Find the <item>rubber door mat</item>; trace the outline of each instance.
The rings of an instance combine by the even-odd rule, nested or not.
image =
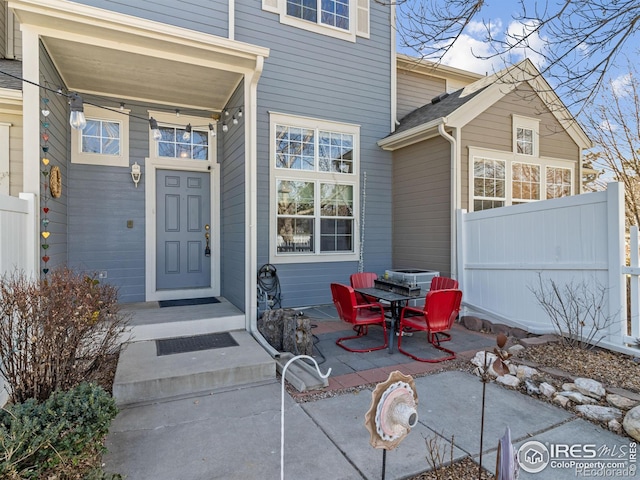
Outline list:
[[[156,340],[157,356],[167,355],[192,352],[205,350],[238,346],[238,344],[232,336],[226,332],[218,333],[184,337],[171,338],[167,339]]]

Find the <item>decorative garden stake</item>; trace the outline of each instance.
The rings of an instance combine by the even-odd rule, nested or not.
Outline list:
[[[296,360],[305,358],[306,359],[312,360],[319,375],[322,379],[326,379],[331,374],[331,367],[327,370],[326,374],[322,374],[316,361],[313,357],[306,355],[297,355],[290,359],[285,365],[282,372],[281,402],[281,459],[280,457],[281,465],[281,480],[284,480],[284,409],[285,387],[286,371],[290,364]]]
[[[509,369],[505,362],[512,355],[503,349],[506,344],[508,339],[507,336],[501,333],[496,337],[497,347],[494,347],[494,352],[497,358],[489,365],[487,365],[487,353],[485,350],[483,370],[481,376],[481,380],[483,384],[482,395],[481,427],[480,434],[480,446],[479,461],[478,480],[481,480],[482,472],[483,439],[484,427],[485,406],[486,384],[492,379],[488,371],[489,367],[492,367],[495,373],[499,376],[509,373]]]
[[[386,452],[397,447],[418,421],[417,407],[418,399],[413,378],[403,374],[399,371],[393,371],[386,381],[378,384],[372,393],[372,400],[371,405],[365,416],[365,426],[370,434],[370,444],[375,448],[383,449],[382,472],[382,480],[385,480],[386,458]]]

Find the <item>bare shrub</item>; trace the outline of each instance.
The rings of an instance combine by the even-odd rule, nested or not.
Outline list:
[[[0,278],[0,372],[8,382],[12,402],[23,402],[32,397],[40,402],[45,400],[56,390],[67,390],[85,381],[93,380],[101,375],[101,370],[118,351],[129,319],[119,312],[116,287],[98,282],[94,276],[87,276],[64,267],[52,271],[42,280],[28,280],[24,274],[16,273]]]
[[[538,273],[538,286],[529,288],[538,302],[549,316],[556,332],[561,338],[562,344],[566,346],[587,349],[597,345],[606,335],[606,331],[613,321],[606,308],[607,288],[596,281],[590,284],[584,280],[560,285],[552,279],[543,280],[542,275]]]
[[[449,455],[449,461],[447,462],[445,446],[441,446],[442,437],[435,435],[433,436],[425,437],[425,442],[427,450],[427,454],[426,458],[428,463],[432,470],[432,474],[435,475],[436,480],[444,479],[446,478],[445,463],[453,464],[454,442],[454,438],[452,435],[451,439]]]

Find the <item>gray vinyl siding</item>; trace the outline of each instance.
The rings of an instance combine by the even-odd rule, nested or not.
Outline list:
[[[442,276],[450,276],[451,221],[450,160],[451,146],[443,137],[437,137],[406,147],[394,152],[393,169],[393,269],[414,268],[439,271]]]
[[[0,122],[11,124],[9,131],[9,194],[12,196],[18,196],[23,190],[23,147],[22,143],[23,137],[23,119],[22,115],[0,114]]]
[[[6,2],[2,1],[0,3],[0,58],[7,57],[7,27],[8,7]]]
[[[46,266],[50,269],[67,264],[68,259],[67,230],[68,214],[67,210],[69,186],[68,161],[70,150],[69,144],[70,128],[68,121],[69,113],[66,97],[60,96],[53,92],[46,92],[41,89],[41,96],[49,99],[48,106],[50,113],[47,119],[49,125],[49,149],[46,154],[50,161],[48,167],[39,162],[39,168],[43,171],[49,172],[53,166],[58,166],[61,173],[62,193],[59,198],[52,198],[48,189],[49,177],[41,174],[40,205],[41,205],[40,218],[44,218],[45,214],[42,208],[50,208],[46,215],[50,221],[47,230],[51,233],[46,242],[49,246],[47,250],[40,248],[40,257],[47,255],[50,259]],[[63,85],[63,82],[45,49],[41,43],[40,50],[40,85]],[[41,261],[40,272],[45,266]],[[39,237],[40,243],[44,244],[43,238]],[[44,117],[40,116],[41,122]]]
[[[69,163],[69,179],[73,187],[69,195],[69,263],[75,268],[89,272],[107,271],[106,282],[119,287],[119,301],[124,303],[145,301],[145,190],[147,182],[155,181],[146,175],[144,166],[148,151],[149,136],[148,112],[153,106],[128,104],[126,108],[131,110],[129,120],[129,164],[136,162],[142,167],[142,177],[137,189],[132,181],[129,168]],[[84,95],[85,101],[102,106],[118,108],[120,102]],[[127,228],[127,220],[133,220],[133,228]]]
[[[539,145],[539,156],[570,160],[576,162],[573,176],[575,193],[579,193],[579,168],[580,150],[578,146],[571,138],[553,114],[527,85],[520,88],[504,97],[463,127],[461,147],[462,202],[463,208],[469,208],[469,169],[468,146],[481,147],[510,152],[513,150],[512,141],[512,118],[513,114],[540,120],[539,129],[540,134]]]
[[[425,75],[420,73],[399,69],[397,75],[397,113],[398,119],[401,119],[409,113],[418,108],[429,103],[435,97],[446,92],[446,81],[443,79]]]
[[[245,311],[245,290],[246,280],[245,276],[246,232],[247,223],[245,213],[246,202],[245,197],[246,184],[245,167],[244,116],[239,119],[238,125],[232,127],[226,135],[220,131],[217,137],[221,143],[220,153],[221,183],[220,201],[221,219],[221,292],[224,297],[241,310]],[[236,107],[243,104],[244,86],[242,82],[229,101],[229,107]]]
[[[280,24],[278,15],[263,11],[257,6],[258,2],[238,1],[236,5],[236,40],[271,48],[258,85],[258,226],[258,267],[269,262],[269,241],[276,238],[269,231],[270,210],[269,173],[269,111],[361,125],[360,144],[361,178],[367,173],[364,269],[382,274],[391,264],[391,156],[376,145],[377,141],[388,134],[390,126],[391,30],[389,24],[389,8],[371,0],[371,39],[360,38],[354,43]],[[329,283],[334,282],[348,282],[350,274],[358,270],[358,261],[349,262],[276,264],[282,291],[283,306],[290,307],[331,303]]]
[[[166,24],[223,37],[228,37],[228,10],[229,2],[224,0],[137,0],[133,1],[111,0],[74,0],[78,3],[100,8],[111,11],[155,21]],[[255,9],[261,8],[259,1],[254,3]]]

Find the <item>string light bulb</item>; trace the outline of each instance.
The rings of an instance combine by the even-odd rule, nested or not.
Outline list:
[[[234,115],[232,119],[232,121],[233,125],[237,125],[238,124],[238,120],[235,115]]]
[[[222,129],[224,133],[228,132],[228,127],[226,123],[227,122],[223,122],[222,127]]]
[[[152,131],[153,139],[157,141],[161,140],[162,136],[161,132],[159,129],[157,121],[152,117],[149,120],[150,127],[151,131]]]
[[[186,127],[184,132],[182,136],[182,139],[186,141],[190,140],[191,136],[192,128],[191,124],[188,124]]]
[[[124,111],[125,104],[124,102],[120,102],[120,110],[121,112]]]
[[[70,105],[71,111],[69,123],[70,123],[71,127],[77,130],[83,130],[86,126],[86,120],[83,109],[83,100],[81,96],[75,92],[70,95]]]
[[[230,113],[228,109],[224,109],[223,113],[225,117],[227,117],[231,114]]]
[[[180,117],[180,110],[178,109],[175,110],[176,117]]]
[[[215,137],[216,135],[215,127],[214,127],[213,123],[209,123],[209,127],[210,135],[211,137]]]
[[[243,116],[243,112],[242,107],[239,107],[237,114],[237,117],[240,118]]]

